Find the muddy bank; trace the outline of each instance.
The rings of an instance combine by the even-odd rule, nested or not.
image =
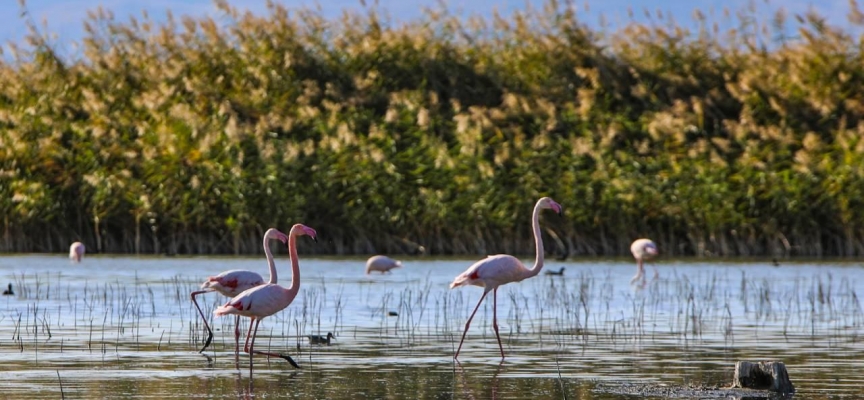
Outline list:
[[[661,383],[642,383],[622,382],[616,383],[600,382],[595,387],[595,392],[619,395],[630,395],[642,398],[689,399],[727,399],[746,400],[767,399],[776,400],[793,398],[791,394],[787,395],[766,391],[708,385],[696,385],[680,386]]]

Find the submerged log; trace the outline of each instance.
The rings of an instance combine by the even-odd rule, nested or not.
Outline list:
[[[779,393],[794,393],[795,389],[788,376],[786,368],[783,362],[773,361],[764,361],[757,363],[742,361],[736,363],[732,388],[748,388],[762,390],[767,390]]]

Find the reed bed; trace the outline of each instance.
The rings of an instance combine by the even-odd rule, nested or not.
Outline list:
[[[777,4],[768,20],[754,9],[730,10],[728,18],[695,11],[693,21],[681,25],[665,20],[628,24],[615,32],[588,27],[575,3],[553,1],[509,15],[461,17],[445,7],[430,9],[419,19],[397,23],[375,6],[330,21],[311,9],[290,9],[272,2],[264,16],[245,13],[217,0],[218,17],[171,16],[163,25],[145,15],[117,16],[102,8],[92,11],[82,43],[68,48],[34,24],[24,42],[8,44],[0,69],[0,252],[57,252],[77,238],[88,244],[88,252],[171,254],[256,253],[264,228],[303,221],[328,236],[309,252],[336,254],[426,252],[433,254],[529,253],[533,247],[527,226],[532,203],[541,195],[551,195],[567,209],[567,219],[545,221],[550,250],[558,254],[623,255],[634,237],[651,236],[671,255],[860,256],[864,251],[864,175],[862,37],[855,34],[864,22],[855,1],[849,4],[850,26],[833,26],[814,11],[792,16]]]

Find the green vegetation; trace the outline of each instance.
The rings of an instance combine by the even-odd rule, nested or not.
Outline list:
[[[0,251],[59,251],[81,237],[92,252],[209,253],[258,252],[264,229],[302,221],[322,233],[317,253],[410,252],[412,242],[424,245],[431,254],[531,252],[530,211],[538,196],[550,195],[565,206],[565,217],[544,216],[549,251],[559,253],[568,246],[572,254],[626,254],[631,240],[645,235],[658,241],[666,254],[727,255],[864,255],[864,41],[810,13],[790,22],[780,10],[768,28],[752,24],[755,16],[741,12],[739,28],[721,33],[697,12],[703,30],[693,31],[662,22],[654,26],[634,24],[618,32],[591,31],[560,3],[508,17],[460,19],[443,10],[430,10],[424,19],[396,25],[374,10],[330,21],[311,11],[290,11],[272,4],[267,16],[245,15],[218,1],[224,16],[217,20],[183,18],[159,27],[145,17],[118,23],[107,11],[97,10],[86,23],[89,33],[77,58],[61,57],[34,26],[26,44],[16,45],[0,68]],[[864,26],[864,17],[852,2],[849,13],[853,29]]]

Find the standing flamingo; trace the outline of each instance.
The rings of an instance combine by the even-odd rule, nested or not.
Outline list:
[[[367,260],[365,273],[369,274],[373,271],[380,271],[382,274],[387,273],[391,273],[390,270],[396,268],[401,268],[402,264],[401,262],[382,255],[378,255],[371,257]]]
[[[191,293],[191,297],[203,321],[208,334],[208,338],[199,353],[203,352],[209,345],[213,338],[213,333],[196,299],[196,295],[212,292],[217,292],[227,297],[231,298],[248,289],[264,284],[265,282],[261,275],[255,272],[244,270],[230,270],[208,278],[201,286],[202,289]],[[270,272],[270,283],[276,283],[277,277],[274,259],[269,246],[269,241],[275,239],[288,243],[288,236],[274,228],[270,228],[264,234],[263,245]],[[239,358],[239,315],[235,322],[235,356]]]
[[[518,282],[537,275],[543,267],[544,259],[544,250],[539,223],[539,217],[541,209],[553,209],[557,214],[562,214],[562,206],[548,197],[542,197],[536,204],[533,211],[532,224],[536,250],[536,259],[534,265],[531,269],[526,268],[521,261],[510,255],[503,254],[491,256],[477,262],[471,266],[464,272],[455,278],[449,288],[470,285],[485,287],[484,292],[467,322],[454,359],[457,359],[471,322],[487,293],[493,290],[493,327],[498,341],[502,361],[505,357],[497,323],[497,290],[499,286],[513,282]]]
[[[83,243],[75,241],[70,247],[69,253],[69,257],[72,262],[80,263],[82,260],[85,253],[85,247]]]
[[[643,260],[647,260],[658,254],[658,250],[656,245],[651,239],[642,238],[634,241],[631,245],[631,252],[636,260],[638,269],[636,274],[630,281],[631,284],[641,279],[644,281],[645,277],[644,272]],[[660,275],[654,266],[655,279]]]
[[[254,342],[261,319],[274,314],[282,310],[292,303],[299,291],[300,281],[298,256],[296,249],[296,236],[308,235],[317,242],[317,234],[315,230],[301,224],[295,224],[290,231],[288,244],[292,267],[292,276],[291,285],[287,289],[275,283],[275,270],[273,276],[272,282],[246,290],[213,311],[216,316],[232,314],[251,318],[244,348],[244,352],[250,355],[250,377],[253,369],[253,354],[258,354],[271,356],[286,357],[279,354],[258,351],[254,351]],[[298,369],[300,367],[288,359]]]

